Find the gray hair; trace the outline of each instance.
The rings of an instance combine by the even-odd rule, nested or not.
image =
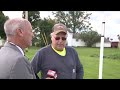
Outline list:
[[[23,28],[25,25],[25,21],[28,21],[26,19],[20,18],[16,18],[12,19],[8,19],[5,23],[4,26],[4,30],[7,36],[11,35],[15,35],[16,33],[15,34],[16,29],[23,29]]]

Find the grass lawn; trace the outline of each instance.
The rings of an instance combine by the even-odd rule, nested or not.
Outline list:
[[[82,64],[83,64],[84,70],[84,79],[98,79],[99,77],[99,57],[100,49],[98,48],[92,48],[82,47],[80,48],[75,48],[77,51]],[[103,69],[103,75],[102,75],[103,77],[101,78],[106,79],[120,79],[120,70],[119,72],[120,68],[120,50],[117,48],[104,48],[104,54]],[[27,57],[30,59],[31,62],[32,58],[39,49],[39,47],[30,47],[28,52],[26,52]]]

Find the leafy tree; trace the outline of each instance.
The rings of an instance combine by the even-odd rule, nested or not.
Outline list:
[[[10,17],[4,15],[4,14],[1,10],[0,13],[0,38],[4,39],[5,41],[6,37],[4,30],[4,25],[5,21]]]
[[[81,32],[80,37],[82,40],[83,41],[84,41],[87,46],[88,47],[92,47],[92,45],[100,41],[101,35],[100,37],[100,33],[99,35],[96,31],[89,30],[91,31],[85,31]]]
[[[55,20],[53,20],[50,18],[45,18],[42,20],[41,18],[41,21],[39,23],[39,32],[41,33],[38,33],[36,39],[37,37],[40,44],[41,48],[42,47],[51,43],[50,33],[52,32],[52,28],[55,23]]]
[[[38,11],[28,11],[28,19],[31,23],[33,27],[33,29],[37,28],[38,24],[38,22],[40,19],[40,12]],[[23,18],[25,18],[25,11],[23,11]]]
[[[55,20],[52,20],[50,17],[48,18],[41,19],[40,16],[40,12],[38,11],[28,11],[28,19],[31,23],[32,24],[34,33],[33,44],[34,45],[42,47],[49,44],[51,40],[50,39],[50,34],[52,30],[53,25],[55,24]],[[23,11],[23,18],[25,18],[25,11]]]
[[[89,15],[90,17],[91,13],[88,13],[84,11],[56,11],[58,12],[53,12],[53,16],[54,14],[57,21],[58,22],[64,23],[67,27],[71,29],[73,33],[76,33],[78,29],[78,31],[80,31],[89,29],[93,28],[89,25],[91,25],[91,22],[90,24],[88,20],[90,19]]]

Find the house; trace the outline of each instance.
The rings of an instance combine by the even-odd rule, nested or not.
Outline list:
[[[79,46],[85,46],[85,42],[82,41],[82,40],[74,38],[72,37],[74,36],[72,32],[69,30],[68,32],[67,45],[70,46],[78,47]]]
[[[111,48],[116,48],[120,47],[120,43],[118,38],[117,37],[111,40]]]
[[[86,46],[84,41],[83,41],[80,39],[78,39],[74,38],[74,34],[70,31],[68,29],[68,33],[67,44],[68,46],[72,46],[76,47],[80,46],[81,47]],[[104,47],[111,47],[111,43],[109,39],[105,38],[104,41]],[[95,44],[94,43],[93,47],[100,47],[101,43],[102,42],[99,42]],[[79,37],[79,34],[78,35]],[[77,35],[76,34],[76,36],[77,36]]]
[[[72,30],[71,32],[69,28],[68,32],[67,45],[70,46],[76,47],[80,46],[81,47],[86,46],[84,41],[83,41],[80,39],[75,39],[77,38],[81,38],[79,36],[81,35],[78,33],[75,34],[77,35],[73,34]],[[120,48],[120,42],[118,38],[119,37],[114,37],[114,39],[106,38],[104,38],[104,47],[111,48],[111,47],[114,48]],[[101,46],[101,42],[99,42],[95,44],[91,47],[100,47]]]
[[[118,43],[120,42],[111,42],[111,47],[114,48],[118,48]]]
[[[104,38],[104,47],[111,47],[111,43],[109,39],[110,38]],[[99,42],[95,44],[94,43],[93,47],[100,47],[101,43],[102,42]]]

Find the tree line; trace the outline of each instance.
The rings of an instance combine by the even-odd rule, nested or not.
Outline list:
[[[35,37],[33,39],[33,45],[35,46],[42,47],[47,45],[51,43],[50,36],[51,31],[52,33],[52,28],[55,23],[61,23],[65,24],[74,35],[74,38],[83,40],[86,44],[89,48],[90,47],[97,42],[101,41],[100,40],[100,34],[98,34],[94,29],[93,31],[93,26],[92,28],[90,21],[89,23],[90,17],[90,15],[93,13],[89,13],[85,11],[60,11],[52,12],[52,13],[54,17],[54,19],[52,19],[49,17],[47,17],[43,19],[40,16],[40,12],[38,11],[28,11],[28,19],[31,23],[33,28],[34,35]],[[9,17],[4,15],[4,14],[1,10],[0,15],[0,38],[5,39],[6,39],[6,36],[5,35],[3,26],[5,21],[8,19],[9,19]],[[22,16],[24,19],[25,17],[25,11],[23,11]]]

